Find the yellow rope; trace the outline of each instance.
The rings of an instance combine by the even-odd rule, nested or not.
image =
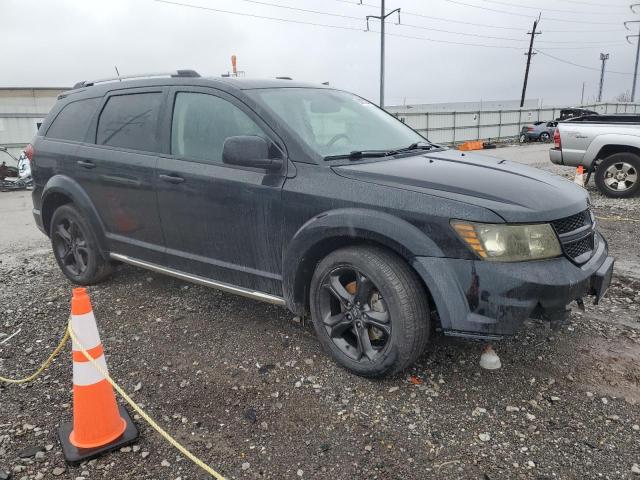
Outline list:
[[[62,339],[58,345],[51,354],[39,368],[32,374],[26,377],[17,379],[9,378],[4,377],[0,376],[0,382],[12,384],[21,384],[28,383],[34,380],[43,372],[48,368],[55,358],[64,347],[70,337],[68,329],[65,329],[65,333]]]
[[[225,478],[189,451],[160,426],[132,399],[128,395],[109,375],[91,356],[78,340],[71,327],[71,323],[69,321],[68,332],[72,339],[78,346],[85,357],[94,367],[136,412],[155,430],[166,440],[186,457],[199,467],[218,480],[225,480]]]
[[[0,382],[12,384],[21,384],[30,382],[34,380],[48,368],[70,338],[76,343],[85,357],[93,366],[134,410],[155,430],[166,440],[186,457],[199,467],[218,480],[225,480],[225,478],[189,451],[153,420],[109,375],[91,356],[79,341],[71,326],[71,319],[69,319],[68,326],[61,341],[44,363],[32,374],[27,377],[18,379],[7,378],[0,376]]]

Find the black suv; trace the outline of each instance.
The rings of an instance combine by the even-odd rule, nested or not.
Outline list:
[[[602,296],[608,286],[613,266],[606,242],[596,230],[586,191],[553,174],[497,159],[450,150],[431,143],[415,131],[366,100],[344,91],[285,80],[251,80],[202,78],[194,71],[179,71],[165,77],[80,83],[60,96],[29,149],[35,183],[33,194],[35,220],[49,237],[60,268],[73,283],[91,284],[106,278],[115,262],[124,262],[186,280],[287,307],[299,316],[310,314],[321,343],[339,364],[358,374],[373,377],[398,372],[412,363],[422,352],[432,329],[439,329],[447,335],[495,339],[515,332],[527,317],[560,321],[566,317],[567,304],[586,295]]]

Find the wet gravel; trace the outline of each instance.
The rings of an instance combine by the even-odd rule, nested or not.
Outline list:
[[[555,332],[540,322],[529,322],[516,337],[493,344],[504,365],[499,371],[484,371],[478,365],[482,343],[446,338],[435,332],[427,351],[410,371],[376,382],[354,376],[336,366],[321,350],[311,326],[296,322],[288,311],[122,265],[108,282],[89,288],[112,375],[151,415],[197,455],[230,479],[584,479],[640,479],[640,276],[637,269],[639,251],[636,237],[640,223],[601,219],[600,225],[621,265],[609,293],[598,307],[588,302],[584,313],[575,308],[568,323]],[[4,471],[14,479],[208,479],[138,418],[142,438],[133,446],[76,467],[65,465],[55,431],[58,425],[71,419],[71,362],[69,347],[45,374],[27,386],[0,386],[0,480]],[[0,253],[0,375],[21,376],[35,369],[60,340],[69,311],[70,285],[58,270],[50,253],[29,253],[17,245]],[[640,210],[622,201],[612,201],[591,192],[598,217],[640,218]]]

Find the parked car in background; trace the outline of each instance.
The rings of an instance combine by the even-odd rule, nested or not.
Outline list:
[[[422,354],[434,327],[450,336],[492,339],[515,333],[528,317],[541,318],[556,326],[568,317],[567,304],[592,294],[598,302],[609,285],[613,267],[606,240],[597,232],[585,190],[570,181],[521,164],[449,149],[432,143],[391,115],[357,95],[327,87],[284,80],[202,78],[194,71],[179,71],[165,77],[80,83],[61,95],[33,140],[34,216],[40,229],[49,236],[59,268],[73,283],[92,284],[108,277],[114,260],[266,302],[287,306],[294,314],[311,317],[320,342],[337,363],[361,376],[378,377],[403,370]]]
[[[588,173],[587,180],[594,173],[597,187],[604,194],[610,197],[630,197],[640,192],[640,115],[595,115],[579,117],[565,122],[559,122],[554,137],[555,146],[550,150],[550,161],[556,164],[576,167],[582,165]]]
[[[565,108],[560,111],[560,114],[556,121],[562,121],[582,116],[589,115],[598,115],[597,112],[581,108]]]
[[[534,141],[549,142],[553,137],[557,123],[556,121],[537,121],[531,124],[524,125],[521,130],[520,138],[520,142],[524,143],[528,141]]]

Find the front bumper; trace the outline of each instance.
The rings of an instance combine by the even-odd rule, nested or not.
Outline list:
[[[597,248],[590,260],[581,266],[577,266],[565,257],[539,261],[506,263],[472,260],[426,257],[414,257],[413,265],[430,289],[444,332],[450,335],[495,338],[516,333],[527,318],[542,318],[552,321],[565,319],[568,304],[587,295],[595,295],[597,302],[604,294],[610,282],[614,259],[608,256],[607,242],[600,237]]]
[[[555,164],[559,165],[563,165],[562,154],[562,153],[561,149],[555,148],[551,148],[549,151],[550,161]]]

